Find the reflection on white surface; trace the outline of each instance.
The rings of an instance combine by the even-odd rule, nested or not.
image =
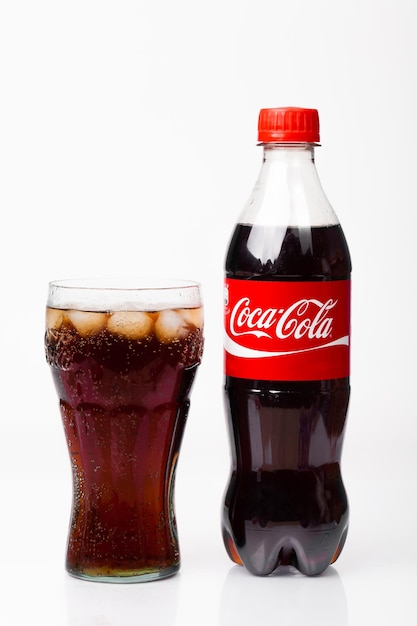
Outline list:
[[[179,580],[178,576],[147,583],[117,584],[99,583],[80,580],[67,576],[65,582],[68,618],[68,626],[127,626],[139,624],[143,621],[149,623],[152,615],[152,623],[170,626],[176,623],[178,602]]]
[[[297,624],[307,624],[311,626],[346,626],[348,622],[347,602],[342,581],[336,570],[331,566],[319,577],[309,577],[283,570],[274,576],[264,578],[252,576],[240,566],[233,566],[225,580],[220,601],[219,626],[229,626],[235,623],[237,611],[239,615],[239,626],[258,624],[279,623],[288,625]]]

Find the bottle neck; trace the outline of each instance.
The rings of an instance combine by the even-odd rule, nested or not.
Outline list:
[[[266,143],[260,144],[263,148],[263,162],[285,161],[302,164],[303,163],[307,164],[310,163],[314,165],[315,153],[314,151],[317,144],[305,143]]]
[[[262,186],[277,188],[297,198],[302,194],[307,201],[317,193],[321,186],[315,164],[314,154],[315,144],[305,143],[269,143],[263,144],[263,160],[258,182]]]
[[[267,143],[260,144],[263,148],[263,160],[258,179],[252,193],[241,215],[241,223],[254,224],[292,226],[296,225],[309,226],[318,226],[337,223],[337,219],[323,191],[314,161],[314,149],[317,144],[305,143]]]

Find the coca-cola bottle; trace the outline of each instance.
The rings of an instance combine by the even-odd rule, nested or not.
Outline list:
[[[348,527],[348,502],[341,475],[340,463],[349,395],[350,282],[351,264],[348,248],[339,222],[322,189],[314,163],[314,150],[320,139],[318,113],[315,109],[281,108],[260,110],[257,139],[263,147],[263,161],[258,180],[235,228],[226,259],[225,300],[225,400],[232,455],[231,477],[226,490],[222,525],[224,542],[230,558],[258,576],[271,574],[281,566],[293,566],[306,575],[319,574],[338,558],[344,544]]]

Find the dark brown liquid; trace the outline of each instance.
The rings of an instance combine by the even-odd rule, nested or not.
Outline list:
[[[272,573],[281,565],[293,565],[305,574],[318,574],[337,558],[345,541],[348,525],[348,503],[341,476],[340,463],[350,387],[348,378],[299,382],[263,381],[225,377],[225,398],[232,453],[232,475],[226,492],[223,519],[223,537],[229,556],[237,563],[243,563],[253,574],[264,575]],[[290,228],[283,234],[276,229],[238,225],[234,234],[226,261],[226,276],[246,280],[309,280],[313,281],[347,279],[350,275],[351,267],[348,249],[340,226],[306,229]],[[275,240],[281,243],[274,250]]]
[[[182,339],[164,344],[152,336],[141,339],[131,339],[110,333],[107,329],[81,337],[71,325],[64,323],[61,328],[46,330],[46,352],[60,400],[60,407],[72,465],[74,494],[67,555],[67,570],[75,575],[101,577],[146,575],[168,570],[172,572],[179,567],[179,553],[173,499],[175,468],[188,411],[190,390],[202,352],[202,329],[195,329]]]

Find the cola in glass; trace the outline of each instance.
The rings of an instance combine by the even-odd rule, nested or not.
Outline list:
[[[263,147],[263,160],[258,180],[234,230],[226,257],[225,298],[225,403],[231,451],[231,472],[225,495],[222,520],[223,539],[229,557],[259,577],[275,573],[287,566],[308,575],[319,574],[338,558],[347,536],[349,512],[347,497],[341,474],[341,458],[350,390],[349,378],[350,324],[350,285],[351,263],[347,243],[338,220],[322,189],[314,163],[314,150],[319,141],[319,122],[317,109],[286,108],[260,110],[258,127],[259,142]]]
[[[95,581],[116,582],[148,581],[176,574],[181,564],[174,504],[175,471],[190,404],[190,393],[203,350],[203,311],[199,284],[182,281],[82,281],[55,281],[50,286],[46,316],[45,348],[56,389],[72,468],[73,498],[66,559],[67,572],[76,577]]]

